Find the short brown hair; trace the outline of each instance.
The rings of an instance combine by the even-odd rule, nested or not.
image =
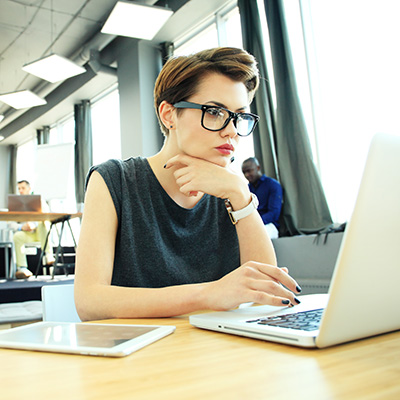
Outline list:
[[[174,104],[180,101],[186,100],[195,93],[201,78],[210,73],[220,73],[230,78],[235,81],[242,82],[248,90],[250,102],[259,84],[259,74],[255,58],[243,49],[226,47],[222,47],[201,51],[192,55],[175,57],[169,59],[162,69],[155,83],[154,96],[154,103],[157,116],[161,129],[165,135],[169,131],[163,124],[159,115],[159,106],[164,99],[170,104]]]

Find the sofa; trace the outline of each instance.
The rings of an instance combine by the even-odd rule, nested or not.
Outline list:
[[[302,288],[302,294],[324,293],[328,293],[330,283],[343,236],[343,232],[333,232],[335,233],[323,234],[302,235],[289,237],[281,237],[272,241],[277,257],[278,266],[283,267],[287,267],[291,276],[297,281]]]

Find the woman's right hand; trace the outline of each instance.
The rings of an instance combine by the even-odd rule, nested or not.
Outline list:
[[[244,264],[235,270],[216,281],[207,283],[205,289],[206,308],[218,311],[224,311],[236,308],[241,304],[251,302],[264,305],[283,306],[295,305],[301,302],[295,297],[294,293],[301,293],[301,288],[297,283],[288,273],[287,269],[257,262],[249,261]]]

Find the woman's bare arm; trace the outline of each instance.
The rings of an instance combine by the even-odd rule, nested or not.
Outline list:
[[[115,208],[106,184],[98,172],[93,172],[89,182],[85,202],[85,206],[77,254],[75,280],[75,300],[78,313],[82,320],[88,320],[121,317],[147,317],[156,316],[161,317],[181,314],[201,308],[201,293],[203,289],[201,285],[187,285],[162,289],[130,288],[111,286],[111,281],[113,268],[115,243],[118,223]]]

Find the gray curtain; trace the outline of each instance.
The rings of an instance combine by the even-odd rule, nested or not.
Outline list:
[[[265,9],[270,39],[276,91],[277,109],[275,115],[272,107],[270,86],[260,23],[256,0],[238,0],[242,24],[244,47],[257,58],[262,78],[260,90],[261,94],[257,94],[254,104],[254,112],[258,113],[262,119],[266,119],[260,126],[255,136],[255,149],[256,157],[260,157],[266,174],[277,178],[283,186],[283,205],[281,219],[280,235],[291,235],[318,232],[323,230],[333,223],[320,180],[313,161],[311,148],[297,92],[293,67],[281,0],[264,0]]]
[[[267,175],[276,179],[280,180],[278,164],[276,159],[275,138],[275,123],[271,91],[268,73],[259,13],[256,0],[239,0],[238,3],[240,13],[244,46],[257,60],[261,76],[260,85],[254,99],[251,107],[253,112],[260,116],[260,120],[254,133],[253,137],[254,141],[255,155],[259,161],[263,171]]]
[[[49,143],[50,133],[50,127],[48,126],[43,126],[42,129],[37,129],[37,144],[40,145],[47,144]]]
[[[93,165],[92,132],[91,113],[90,100],[84,100],[79,104],[75,104],[74,108],[75,130],[75,194],[77,205],[84,203],[84,197],[85,187],[84,187],[86,176],[90,167]]]
[[[17,146],[15,145],[9,145],[8,148],[8,153],[7,174],[8,178],[9,176],[8,187],[8,193],[12,193],[10,194],[16,193],[17,180],[16,175],[16,164],[17,150]]]

